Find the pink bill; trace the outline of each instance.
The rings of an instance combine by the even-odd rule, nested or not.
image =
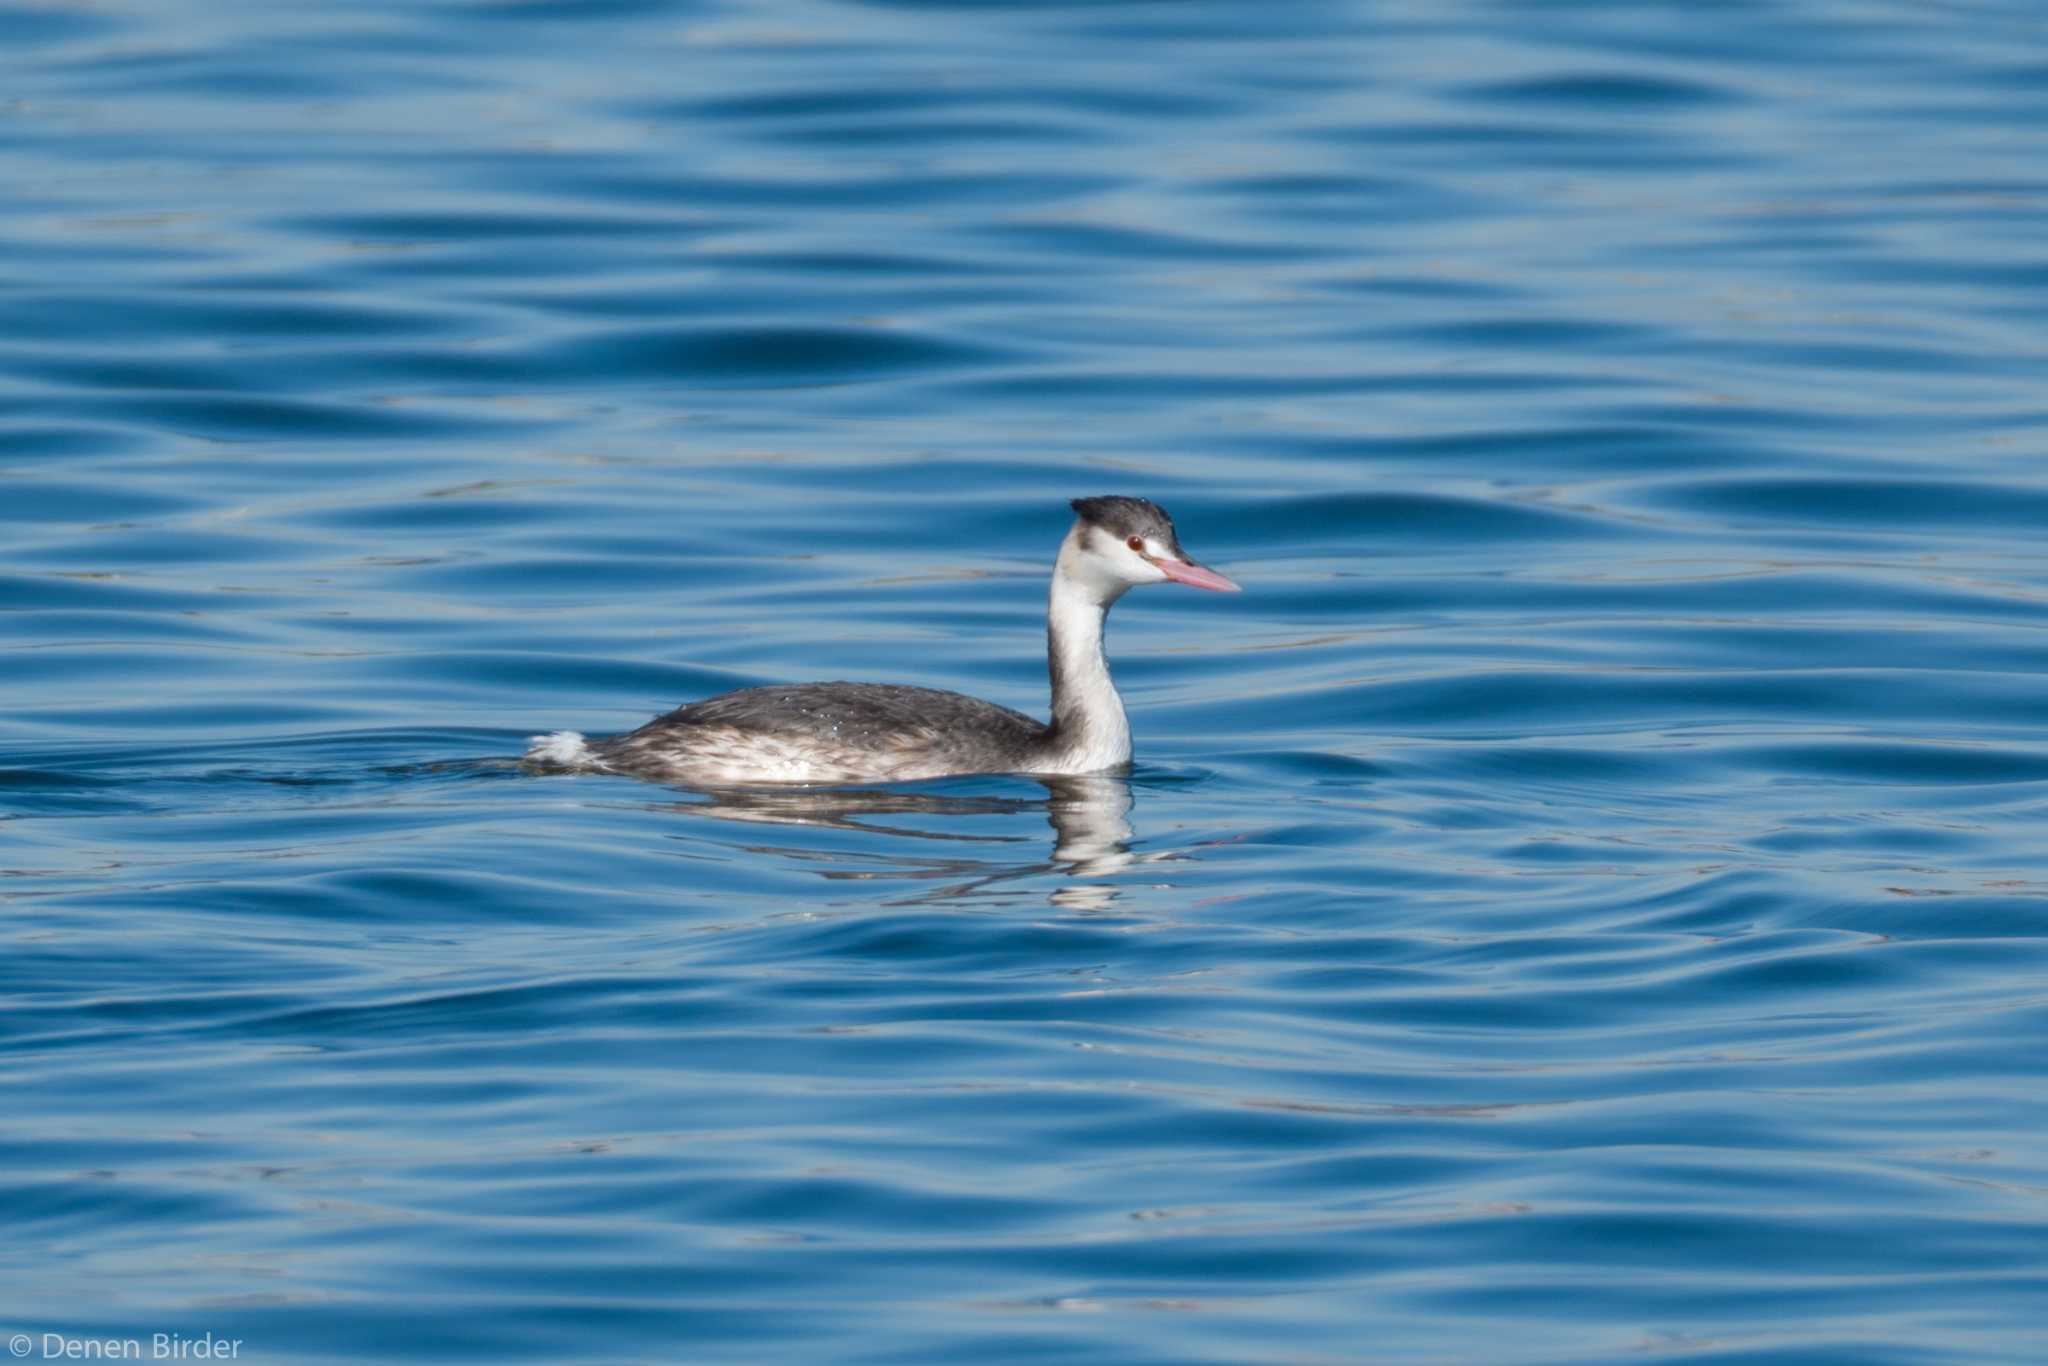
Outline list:
[[[1170,580],[1193,587],[1210,591],[1229,592],[1241,591],[1240,586],[1226,577],[1200,565],[1168,558],[1161,558],[1153,562]]]

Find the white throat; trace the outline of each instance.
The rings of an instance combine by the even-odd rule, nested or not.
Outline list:
[[[1126,711],[1110,676],[1103,646],[1104,625],[1109,608],[1129,585],[1099,572],[1079,545],[1085,530],[1078,524],[1063,542],[1052,579],[1048,618],[1049,660],[1052,688],[1051,707],[1054,749],[1048,771],[1078,774],[1103,772],[1127,766],[1133,753]]]

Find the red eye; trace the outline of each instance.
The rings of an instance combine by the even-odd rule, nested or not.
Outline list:
[[[1127,539],[1127,546],[1133,551],[1142,553],[1144,548],[1143,539],[1137,536],[1132,536]]]

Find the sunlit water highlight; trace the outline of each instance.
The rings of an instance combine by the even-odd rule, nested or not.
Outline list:
[[[1,1067],[0,1336],[240,1338],[240,1360],[1225,1362],[1506,1361],[2038,1362],[2048,1334],[2048,465],[2048,45],[2032,7],[1223,4],[132,4],[0,6],[0,234]],[[1129,779],[710,794],[516,767],[527,734],[621,729],[688,698],[754,682],[841,676],[948,686],[1041,712],[1044,575],[1076,494],[1152,495],[1245,594],[1135,593],[1110,624],[1140,757]]]

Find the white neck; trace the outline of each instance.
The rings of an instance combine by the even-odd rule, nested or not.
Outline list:
[[[1103,649],[1103,632],[1107,611],[1127,586],[1089,573],[1077,538],[1085,534],[1078,525],[1064,542],[1052,578],[1048,622],[1054,772],[1096,773],[1128,766],[1132,752],[1130,731],[1124,708],[1110,675]]]

